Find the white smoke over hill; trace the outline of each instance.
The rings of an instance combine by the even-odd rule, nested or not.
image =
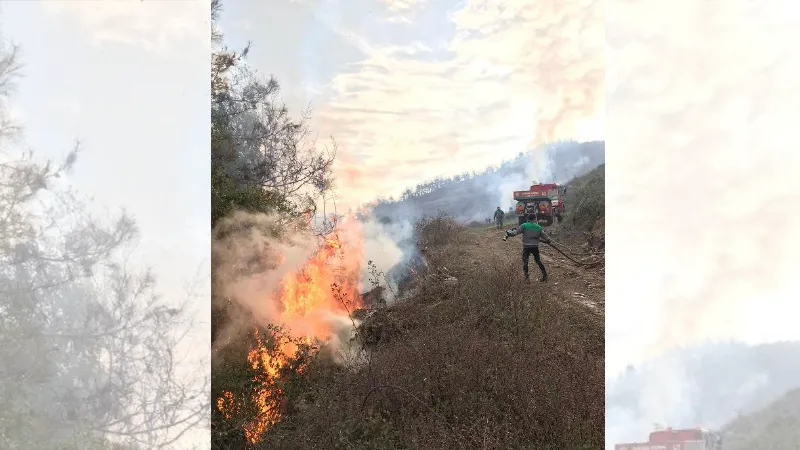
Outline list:
[[[499,206],[506,210],[514,204],[512,191],[528,188],[532,181],[565,183],[574,178],[586,173],[605,162],[605,145],[603,141],[582,143],[568,141],[555,143],[524,153],[520,153],[518,157],[497,167],[491,167],[482,173],[466,174],[446,179],[433,180],[409,190],[406,197],[394,201],[382,200],[373,209],[374,215],[379,218],[387,217],[393,220],[401,219],[410,220],[424,216],[433,216],[442,211],[462,221],[481,221],[491,216],[494,209]]]
[[[612,160],[608,161],[607,234],[606,380],[614,380],[628,364],[639,365],[650,359],[664,363],[642,373],[628,391],[626,404],[613,397],[615,386],[608,387],[606,447],[626,439],[644,440],[655,422],[674,427],[696,426],[699,419],[719,427],[751,398],[766,401],[768,389],[782,385],[774,379],[797,371],[770,369],[763,362],[739,357],[739,364],[716,367],[712,364],[694,364],[691,356],[669,357],[675,348],[692,348],[703,342],[722,342],[732,339],[751,345],[799,339],[796,268],[800,242],[800,216],[791,205],[800,203],[797,179],[800,155],[787,149],[796,139],[796,122],[788,113],[800,105],[797,28],[784,21],[793,15],[785,2],[755,3],[741,0],[700,2],[686,0],[673,2],[606,2],[608,81],[609,98],[606,119],[607,140],[613,143]],[[736,359],[719,345],[710,347],[707,358]],[[776,360],[798,359],[797,351],[774,355]],[[702,396],[708,391],[721,393],[715,399]]]

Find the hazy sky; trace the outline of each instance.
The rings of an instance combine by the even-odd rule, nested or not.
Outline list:
[[[800,338],[797,278],[800,218],[791,207],[800,203],[800,153],[792,150],[800,104],[796,42],[797,10],[744,1],[611,2],[605,12],[609,25],[609,117],[603,133],[605,25],[602,1],[452,0],[229,0],[221,24],[232,47],[253,40],[250,64],[281,81],[285,99],[296,112],[310,103],[314,108],[313,128],[323,137],[333,135],[339,144],[339,194],[351,203],[390,193],[432,176],[484,168],[546,139],[574,137],[583,140],[606,136],[609,147],[607,175],[607,350],[609,371],[674,346],[714,338],[736,337],[752,342]],[[24,75],[13,103],[27,127],[27,141],[39,154],[58,158],[79,137],[85,148],[71,183],[94,198],[97,208],[127,207],[142,227],[141,256],[155,268],[167,293],[176,293],[208,258],[209,177],[208,8],[205,2],[182,1],[66,2],[0,2],[3,36],[21,44]]]
[[[3,1],[0,5],[1,36],[20,45],[23,76],[12,99],[14,111],[26,127],[25,141],[39,156],[60,159],[79,138],[84,150],[69,181],[82,195],[95,197],[91,207],[97,212],[115,212],[124,207],[137,219],[141,232],[138,260],[152,267],[164,298],[184,299],[186,284],[199,280],[199,294],[207,293],[208,279],[210,195],[209,128],[209,7],[205,1]],[[208,354],[210,343],[207,297],[201,297],[196,313],[201,323],[193,340],[198,352]],[[208,445],[208,434],[193,437]]]
[[[123,207],[135,216],[141,228],[141,250],[144,260],[155,267],[163,288],[175,291],[195,275],[209,254],[209,87],[208,7],[199,2],[185,1],[143,2],[19,1],[0,3],[3,38],[20,45],[23,78],[19,81],[12,105],[26,127],[26,142],[39,156],[60,159],[79,138],[83,151],[70,182],[83,194],[95,197],[94,207],[113,211]]]
[[[604,33],[600,1],[475,0],[254,0],[225,2],[220,23],[230,47],[240,47],[250,40],[253,44],[248,63],[266,74],[274,74],[283,87],[283,97],[296,113],[311,104],[314,114],[312,126],[322,139],[332,135],[339,145],[338,196],[348,203],[368,201],[379,195],[398,194],[406,187],[435,176],[482,169],[525,150],[538,141],[570,137],[585,140],[602,138]]]
[[[607,3],[608,50],[607,171],[606,202],[607,231],[606,340],[607,369],[613,374],[629,363],[658,355],[667,349],[708,339],[738,339],[752,344],[800,338],[800,290],[797,271],[800,249],[800,216],[795,205],[800,205],[800,155],[794,146],[800,112],[800,52],[797,47],[800,11],[793,2],[753,2],[746,0],[639,2],[613,1]]]

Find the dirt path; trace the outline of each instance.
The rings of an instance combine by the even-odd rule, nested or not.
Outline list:
[[[374,347],[369,384],[398,386],[404,390],[388,400],[402,404],[413,394],[415,412],[396,413],[390,420],[400,429],[413,431],[414,443],[404,448],[452,449],[552,449],[577,450],[602,447],[605,422],[603,280],[602,270],[576,267],[564,257],[543,247],[543,257],[550,276],[550,282],[525,284],[521,268],[521,240],[502,241],[503,232],[492,229],[468,229],[446,218],[429,220],[418,236],[427,265],[411,280],[407,298],[384,309],[375,310],[362,325],[362,331]],[[557,233],[554,239],[572,248],[578,245]],[[337,405],[346,397],[363,398],[363,394],[340,394],[334,397]],[[418,441],[420,435],[429,441]]]
[[[600,316],[604,315],[604,264],[591,268],[579,266],[569,260],[548,245],[542,243],[540,247],[543,262],[548,271],[548,283],[537,283],[539,271],[532,259],[529,263],[532,279],[530,289],[542,289],[547,295],[561,300],[566,303],[579,305]],[[492,229],[470,230],[471,238],[474,242],[474,259],[485,261],[489,257],[496,264],[517,264],[520,282],[522,280],[521,241],[519,237],[510,238],[505,242],[501,241],[505,232]],[[547,229],[554,234],[554,240],[560,244],[559,248],[579,262],[583,257],[571,253],[570,249],[580,247],[578,243],[566,236],[561,236],[561,230],[555,226]]]

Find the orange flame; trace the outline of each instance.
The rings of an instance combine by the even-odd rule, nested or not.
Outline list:
[[[239,411],[238,405],[234,398],[233,393],[229,391],[225,391],[217,400],[217,406],[218,410],[222,413],[226,420],[230,420],[233,416],[233,415],[238,413]]]
[[[337,225],[337,233],[323,240],[319,250],[310,258],[299,272],[286,274],[282,279],[277,295],[280,301],[280,322],[292,337],[308,344],[314,341],[328,341],[335,331],[331,318],[347,316],[352,309],[361,307],[360,286],[362,263],[362,244],[363,240],[358,222],[342,220]],[[249,443],[259,443],[265,431],[280,420],[282,392],[275,385],[275,380],[281,377],[281,369],[298,350],[298,346],[289,340],[276,343],[277,350],[270,352],[264,337],[255,329],[256,343],[248,354],[248,361],[257,374],[254,379],[258,386],[251,399],[259,412],[243,428]],[[231,392],[225,392],[216,400],[218,409],[227,420],[239,413],[240,409]]]

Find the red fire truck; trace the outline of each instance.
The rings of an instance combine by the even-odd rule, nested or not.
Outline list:
[[[545,221],[547,225],[551,225],[555,219],[561,222],[565,211],[564,197],[567,188],[555,183],[543,184],[534,182],[527,191],[513,191],[514,199],[517,203],[515,212],[518,218],[518,223],[521,224],[526,221],[526,216],[531,214],[535,215],[537,221]]]
[[[642,443],[628,443],[615,445],[615,450],[722,450],[722,440],[720,434],[702,428],[698,428],[674,430],[671,428],[655,431],[650,433],[648,442]]]

